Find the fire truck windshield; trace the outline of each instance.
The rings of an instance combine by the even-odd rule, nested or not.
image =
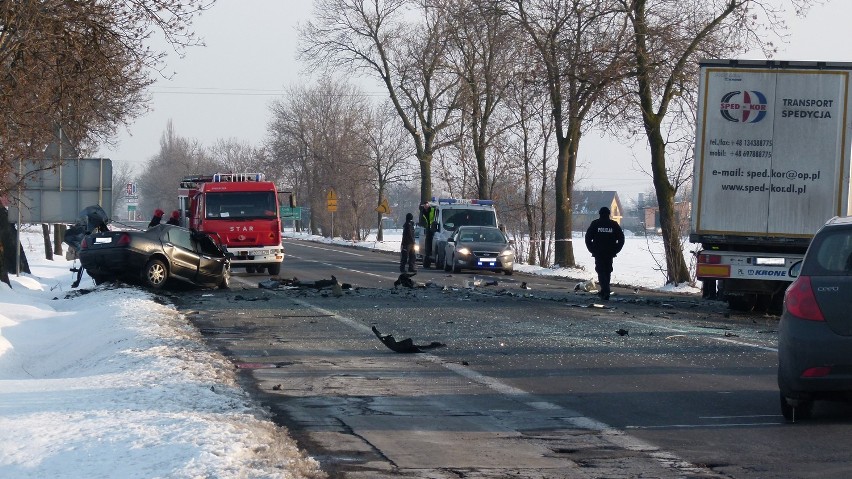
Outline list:
[[[269,191],[258,191],[256,192],[232,192],[210,193],[206,196],[205,219],[269,219],[277,217],[275,198],[274,193]]]

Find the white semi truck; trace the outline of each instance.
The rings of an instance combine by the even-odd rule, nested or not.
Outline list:
[[[780,305],[785,289],[792,280],[788,275],[791,265],[802,258],[815,232],[831,217],[847,215],[850,210],[850,143],[852,132],[849,97],[852,92],[852,63],[723,60],[701,61],[690,242],[698,243],[696,275],[704,284],[704,296],[727,300],[732,309],[750,309],[758,305],[768,307]]]

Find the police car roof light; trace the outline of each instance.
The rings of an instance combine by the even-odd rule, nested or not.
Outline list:
[[[494,200],[470,199],[443,198],[433,197],[432,201],[441,204],[467,204],[471,205],[494,206]]]

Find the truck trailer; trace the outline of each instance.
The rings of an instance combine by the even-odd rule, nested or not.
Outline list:
[[[851,63],[729,60],[709,60],[700,62],[698,114],[696,134],[690,243],[698,243],[696,277],[703,282],[703,296],[727,300],[732,309],[772,308],[780,306],[786,288],[792,280],[789,275],[789,268],[802,258],[815,232],[830,218],[849,213],[850,145],[852,134],[849,99]]]
[[[217,173],[208,175],[195,175],[182,178],[178,194],[180,209],[186,217],[189,228],[217,236],[232,255],[231,267],[244,267],[248,273],[263,273],[265,269],[272,276],[279,275],[284,256],[281,233],[281,222],[279,214],[279,194],[273,182],[267,181],[262,173]]]

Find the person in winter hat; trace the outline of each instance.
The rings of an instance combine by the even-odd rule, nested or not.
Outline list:
[[[415,249],[414,226],[413,217],[413,213],[407,213],[406,217],[406,221],[403,227],[403,232],[401,244],[401,251],[399,268],[400,272],[405,272],[406,264],[408,268],[408,272],[413,273],[415,272],[415,262],[416,258]]]
[[[595,259],[595,269],[598,275],[600,290],[598,294],[603,300],[608,300],[611,294],[610,285],[610,280],[613,269],[613,258],[620,252],[624,245],[624,236],[623,231],[618,223],[610,218],[610,210],[603,206],[599,211],[599,218],[592,221],[586,233],[585,238],[586,247]]]
[[[176,210],[172,212],[171,216],[167,222],[167,224],[172,225],[179,226],[180,224],[180,214],[179,210]]]
[[[154,211],[153,217],[149,223],[148,228],[151,228],[160,224],[164,211],[158,208]]]

